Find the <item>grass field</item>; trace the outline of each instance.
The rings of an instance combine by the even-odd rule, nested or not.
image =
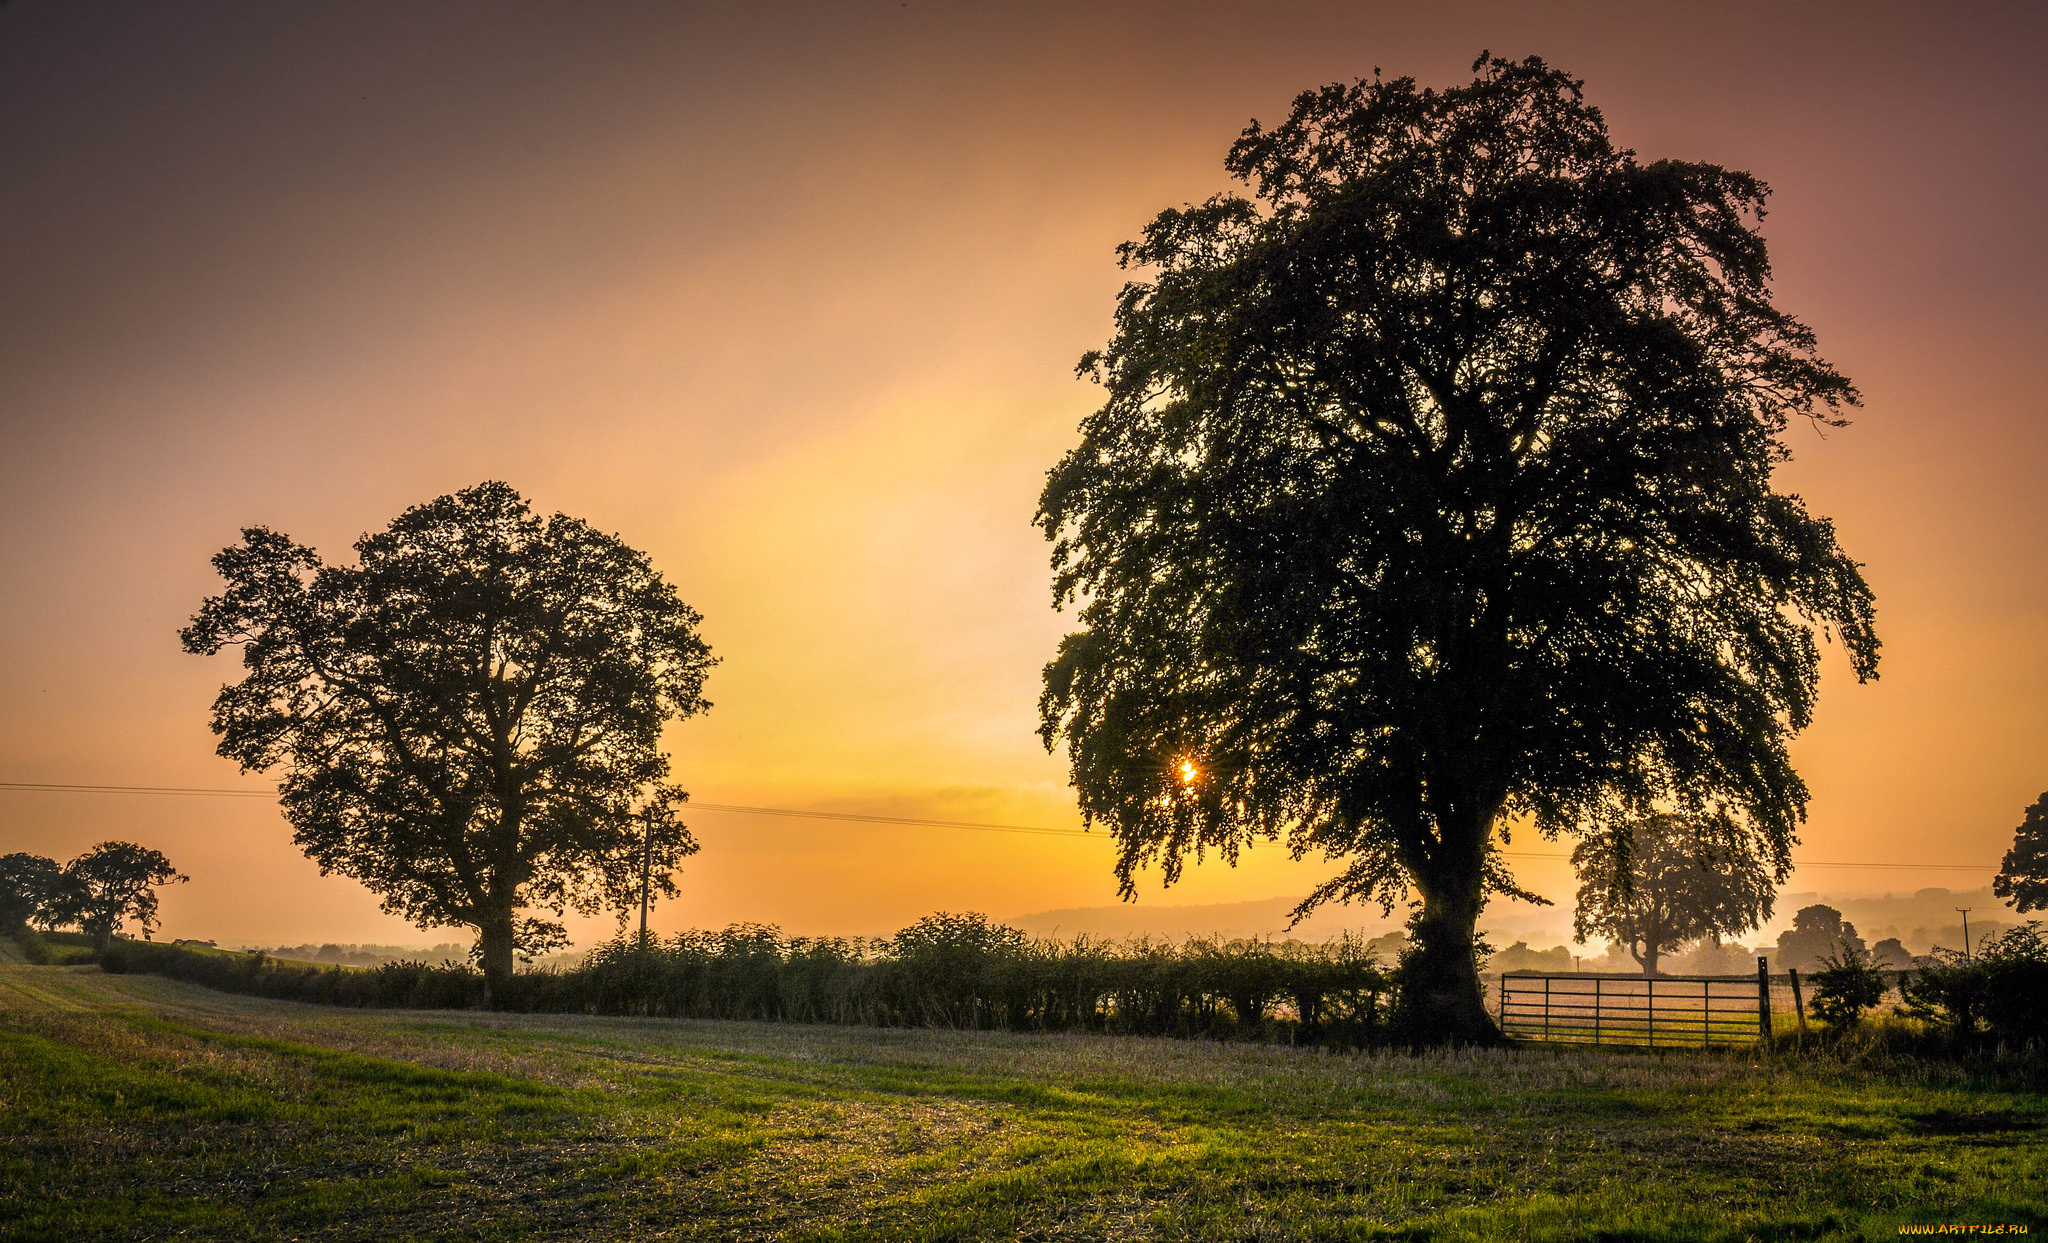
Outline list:
[[[1855,1073],[1811,1059],[1539,1048],[1427,1055],[1352,1055],[1239,1044],[468,1013],[334,1010],[220,994],[163,979],[10,961],[0,963],[0,1231],[9,1239],[192,1238],[1401,1239],[1780,1239],[1896,1237],[1906,1223],[2048,1225],[2048,1098],[2019,1086],[1974,1083],[1955,1069]]]

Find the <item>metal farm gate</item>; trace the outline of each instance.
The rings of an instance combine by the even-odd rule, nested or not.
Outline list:
[[[1630,976],[1577,973],[1508,972],[1500,977],[1497,1010],[1500,1027],[1508,1036],[1545,1041],[1673,1047],[1757,1042],[1772,1033],[1772,995],[1775,983],[1761,965],[1754,976]]]

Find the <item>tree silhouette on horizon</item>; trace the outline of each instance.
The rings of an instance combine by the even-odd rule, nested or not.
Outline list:
[[[59,923],[74,923],[92,939],[95,951],[104,952],[129,919],[138,922],[147,941],[157,925],[158,904],[157,887],[187,881],[161,852],[129,842],[104,841],[63,865],[60,883],[48,907],[48,917]]]
[[[355,545],[355,565],[330,564],[284,535],[256,527],[213,559],[227,588],[206,601],[182,636],[187,651],[207,656],[240,645],[246,676],[222,689],[212,713],[219,753],[253,772],[281,768],[280,800],[297,842],[323,869],[361,880],[391,910],[423,926],[465,925],[478,931],[477,955],[496,998],[520,955],[535,955],[564,943],[562,924],[522,912],[622,910],[640,900],[644,824],[637,812],[682,801],[658,740],[664,723],[709,709],[701,688],[714,659],[697,632],[699,619],[640,552],[568,515],[539,518],[508,484],[489,482],[415,506]],[[698,847],[673,817],[655,817],[649,847],[653,894],[674,896],[670,870]]]
[[[1490,894],[1522,895],[1500,851],[1518,818],[1543,835],[1609,833],[1659,811],[1713,820],[1773,867],[1783,863],[1808,799],[1785,746],[1813,717],[1821,633],[1842,641],[1858,679],[1876,676],[1873,594],[1826,521],[1771,485],[1789,420],[1839,427],[1857,391],[1817,354],[1811,330],[1772,303],[1760,179],[1706,163],[1640,160],[1616,146],[1576,80],[1540,61],[1480,57],[1471,83],[1440,91],[1381,77],[1304,92],[1278,127],[1250,125],[1225,165],[1250,190],[1163,212],[1119,255],[1136,274],[1117,300],[1113,340],[1081,362],[1107,396],[1046,482],[1037,519],[1053,546],[1055,602],[1078,607],[1078,625],[1046,668],[1040,727],[1048,748],[1065,745],[1082,813],[1115,833],[1122,891],[1151,863],[1172,883],[1185,861],[1271,839],[1339,866],[1306,902],[1419,898],[1400,1009],[1416,1040],[1494,1040],[1475,963],[1475,924]]]

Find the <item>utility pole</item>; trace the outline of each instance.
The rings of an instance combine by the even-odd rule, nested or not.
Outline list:
[[[654,826],[655,812],[651,803],[643,809],[643,858],[639,945],[644,952],[648,943],[648,927],[651,874],[652,831]]]
[[[1968,913],[1975,908],[1953,908],[1963,915],[1963,928],[1964,950],[1967,962],[1972,959],[1972,950],[1968,927]]]

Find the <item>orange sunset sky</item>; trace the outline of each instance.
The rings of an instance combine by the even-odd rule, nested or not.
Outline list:
[[[215,583],[207,558],[250,523],[277,527],[333,555],[410,504],[492,477],[644,548],[696,609],[718,656],[711,713],[670,732],[679,779],[702,801],[1063,827],[1079,824],[1061,765],[1034,736],[1039,673],[1068,620],[1050,609],[1046,545],[1030,521],[1040,483],[1096,397],[1072,365],[1109,335],[1117,245],[1159,210],[1224,189],[1222,154],[1250,118],[1277,119],[1298,90],[1383,69],[1445,86],[1466,79],[1475,54],[1541,55],[1583,77],[1622,146],[1749,169],[1769,181],[1777,292],[1866,396],[1847,431],[1793,430],[1785,484],[1832,518],[1878,593],[1884,677],[1863,687],[1829,664],[1817,723],[1795,751],[1814,796],[1798,859],[1888,867],[1798,871],[1789,889],[1849,893],[1983,885],[2048,776],[2048,425],[2044,425],[2044,9],[2024,4],[902,4],[96,4],[22,0],[0,6],[0,782],[260,788],[214,754],[207,707],[235,664],[182,655],[175,633]],[[799,933],[883,933],[935,908],[1017,913],[1116,901],[1105,841],[697,812],[687,817],[704,845],[657,929],[760,919]],[[249,942],[445,940],[407,928],[352,881],[320,877],[266,800],[0,791],[0,848],[67,857],[109,836],[159,846],[193,881],[165,892],[162,934]],[[1304,893],[1330,866],[1259,848],[1236,871],[1208,865],[1144,904],[1221,902]],[[1525,883],[1568,904],[1572,879],[1561,859],[1521,861]],[[583,945],[610,923],[576,921]]]

